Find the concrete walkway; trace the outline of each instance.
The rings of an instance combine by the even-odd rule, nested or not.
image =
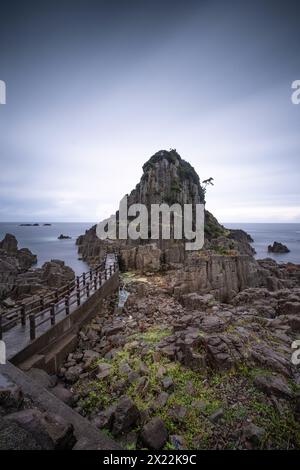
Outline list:
[[[48,391],[32,378],[10,363],[4,365],[0,365],[0,385],[6,386],[7,381],[16,383],[22,390],[24,394],[29,396],[33,402],[35,406],[50,413],[58,415],[68,423],[72,424],[74,428],[74,432],[77,442],[73,450],[121,450],[120,446],[105,434],[94,427],[88,420],[77,413],[51,393],[51,389]]]
[[[6,354],[8,360],[21,351],[31,342],[30,335],[30,326],[28,318],[25,325],[17,324],[8,331],[4,332],[3,337],[6,347]],[[50,313],[48,310],[44,315],[40,316],[39,321],[46,320],[43,324],[37,327],[36,332],[36,339],[52,327],[50,320]],[[63,299],[57,303],[55,307],[56,311],[60,310],[62,307],[62,311],[55,316],[56,323],[66,317],[66,313],[64,309],[65,300]],[[108,269],[116,263],[117,261],[115,254],[109,253],[106,257],[105,269]],[[81,296],[81,305],[85,303],[87,299],[91,299],[93,296],[102,286],[100,286],[95,292],[92,287],[88,298],[86,294]],[[76,303],[69,306],[69,315],[76,311],[78,307]],[[104,280],[102,285],[106,284]]]

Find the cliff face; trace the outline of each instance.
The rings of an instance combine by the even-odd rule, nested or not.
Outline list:
[[[196,204],[205,202],[205,192],[200,183],[199,177],[194,169],[189,163],[182,159],[178,153],[174,150],[169,151],[161,150],[152,156],[143,166],[143,174],[139,184],[136,187],[129,195],[128,204],[139,203],[145,204],[149,210],[151,204],[159,204],[164,202],[170,205],[175,203],[184,204]]]
[[[18,249],[18,243],[15,237],[10,234],[6,234],[4,238],[0,243],[0,299],[8,294],[12,289],[18,275],[28,269],[36,263],[37,259],[36,255],[33,255],[27,248]]]
[[[138,203],[146,205],[150,215],[150,208],[151,204],[159,204],[164,203],[171,205],[176,203],[181,205],[205,203],[205,190],[201,185],[199,177],[194,169],[189,163],[182,159],[175,149],[168,151],[162,150],[152,156],[143,166],[143,174],[140,181],[135,188],[128,196],[128,206]],[[94,226],[83,235],[77,239],[78,251],[81,256],[90,263],[97,262],[100,256],[102,257],[106,249],[110,249],[111,243],[108,241],[102,241],[97,238],[96,233],[96,227]],[[163,263],[176,262],[184,262],[185,257],[185,253],[183,241],[165,240],[160,239],[154,243],[160,248]],[[213,215],[206,211],[205,216],[205,234],[207,240],[226,234],[225,228],[220,225]],[[114,246],[121,250],[131,249],[143,251],[143,245],[154,242],[150,238],[149,241],[145,240],[114,242]],[[126,258],[135,259],[135,254],[128,255],[124,254],[124,261],[126,266]],[[157,265],[157,261],[149,263]],[[149,248],[145,251],[149,254]]]
[[[91,264],[98,263],[107,251],[118,250],[120,257],[120,263],[123,270],[135,270],[145,273],[149,272],[166,271],[176,295],[182,295],[190,292],[213,293],[216,298],[227,301],[242,290],[248,287],[266,287],[271,290],[287,287],[292,283],[276,266],[260,265],[253,257],[254,251],[251,245],[252,238],[241,230],[229,230],[222,226],[212,214],[205,210],[205,243],[203,249],[198,252],[186,252],[183,240],[129,240],[121,241],[99,240],[96,235],[96,225],[88,230],[85,235],[78,238],[77,242],[80,255]],[[175,150],[167,151],[162,150],[153,155],[143,166],[143,174],[140,181],[128,197],[128,205],[139,203],[145,204],[150,214],[150,205],[165,203],[171,205],[177,203],[181,205],[189,204],[205,203],[205,190],[201,185],[199,177],[193,167],[181,157]]]

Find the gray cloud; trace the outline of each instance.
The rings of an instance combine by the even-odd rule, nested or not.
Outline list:
[[[2,12],[4,20],[0,35],[1,58],[0,77],[7,82],[7,104],[0,107],[0,144],[1,148],[0,199],[0,220],[98,220],[111,214],[122,196],[135,186],[141,175],[141,165],[158,149],[174,147],[196,167],[201,179],[214,175],[217,184],[208,193],[208,207],[223,221],[300,221],[299,176],[299,137],[300,107],[291,104],[291,82],[299,78],[300,62],[296,47],[300,36],[296,2],[265,2],[220,1],[205,2],[125,2],[70,2],[26,2],[26,6],[11,6]]]

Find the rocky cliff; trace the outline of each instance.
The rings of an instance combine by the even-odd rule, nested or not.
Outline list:
[[[4,238],[0,243],[0,299],[9,293],[12,289],[19,274],[25,271],[35,264],[37,260],[36,255],[32,254],[30,250],[26,249],[26,248],[18,250],[18,243],[15,237],[10,234],[6,234]]]
[[[182,159],[178,153],[174,150],[167,151],[163,150],[153,155],[143,166],[143,174],[140,181],[135,188],[128,196],[128,206],[136,203],[145,204],[150,212],[150,208],[151,204],[157,204],[166,203],[170,205],[177,203],[183,206],[183,204],[192,204],[205,203],[205,190],[201,185],[199,177],[194,169],[189,163]],[[77,239],[78,250],[84,259],[91,263],[99,258],[110,245],[109,241],[100,241],[96,235],[96,225]],[[184,243],[177,241],[159,240],[154,242],[162,250],[162,258],[166,255],[164,262],[172,261],[172,255],[170,248],[174,251],[174,262],[184,262]],[[205,223],[205,232],[207,241],[219,236],[228,235],[230,232],[225,229],[207,210],[206,212]],[[129,241],[113,244],[122,250],[153,242],[152,240],[139,240],[135,241],[127,240]]]
[[[171,271],[177,291],[185,289],[188,293],[196,289],[201,292],[207,292],[212,289],[216,294],[218,298],[228,299],[245,287],[253,287],[263,284],[261,280],[261,268],[253,257],[254,251],[251,245],[251,237],[241,230],[229,230],[222,226],[210,212],[205,211],[205,245],[198,255],[186,252],[183,240],[152,240],[100,241],[96,235],[96,225],[77,240],[78,250],[83,259],[91,264],[96,263],[103,257],[105,252],[115,249],[119,252],[122,270],[136,270],[143,272]],[[151,204],[190,204],[205,203],[205,191],[195,170],[189,163],[182,159],[175,150],[168,151],[162,150],[153,155],[143,166],[143,174],[140,181],[128,197],[128,205],[139,203],[146,204],[149,213]],[[265,273],[265,279],[269,278],[269,273]]]
[[[14,235],[6,234],[4,239],[0,243],[0,312],[15,306],[17,302],[21,301],[25,303],[34,300],[40,296],[49,293],[49,291],[54,290],[63,286],[74,280],[75,276],[74,271],[60,260],[52,260],[43,264],[42,268],[35,268],[31,267],[37,262],[37,256],[31,253],[29,249],[18,249],[18,243]]]

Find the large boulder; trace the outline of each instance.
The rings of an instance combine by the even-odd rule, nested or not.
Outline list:
[[[260,374],[254,378],[254,384],[257,388],[265,393],[270,396],[274,395],[281,398],[290,399],[293,397],[293,393],[290,388],[288,384],[287,380],[282,377],[277,375],[264,374]]]
[[[112,431],[113,435],[117,436],[122,434],[130,430],[138,421],[140,417],[139,410],[130,398],[124,395],[117,404],[116,409],[114,413],[114,417]]]
[[[161,251],[156,245],[152,243],[153,244],[142,245],[137,247],[126,249],[121,249],[120,253],[122,266],[125,270],[136,269],[142,272],[154,271],[158,271],[161,267]]]
[[[18,250],[18,243],[14,235],[10,234],[6,234],[4,238],[0,243],[0,299],[8,295],[13,289],[19,275],[30,268],[34,264],[36,263],[37,259],[36,255],[32,254],[31,251],[25,248]]]
[[[14,383],[4,374],[0,374],[0,406],[6,410],[13,409],[18,409],[22,405],[24,396],[20,387]]]
[[[163,448],[166,443],[168,439],[168,432],[162,419],[158,417],[154,417],[147,423],[143,427],[141,434],[141,438],[145,446],[152,450],[159,450]]]
[[[18,250],[18,244],[17,240],[14,235],[7,233],[2,241],[0,241],[0,249],[4,250],[7,254],[13,254],[11,255],[17,254]]]
[[[40,445],[43,450],[50,450],[71,449],[74,445],[76,441],[73,431],[73,425],[64,421],[60,416],[48,413],[43,413],[36,409],[27,409],[9,415],[4,419],[12,423],[14,423],[31,435],[34,440]]]
[[[75,273],[70,267],[66,266],[64,262],[60,260],[52,260],[49,262],[44,263],[41,269],[42,270],[41,277],[42,281],[49,287],[58,288],[63,286],[75,279]]]
[[[275,253],[286,253],[290,252],[290,251],[287,246],[279,242],[276,242],[276,240],[273,244],[268,246],[268,252]]]

